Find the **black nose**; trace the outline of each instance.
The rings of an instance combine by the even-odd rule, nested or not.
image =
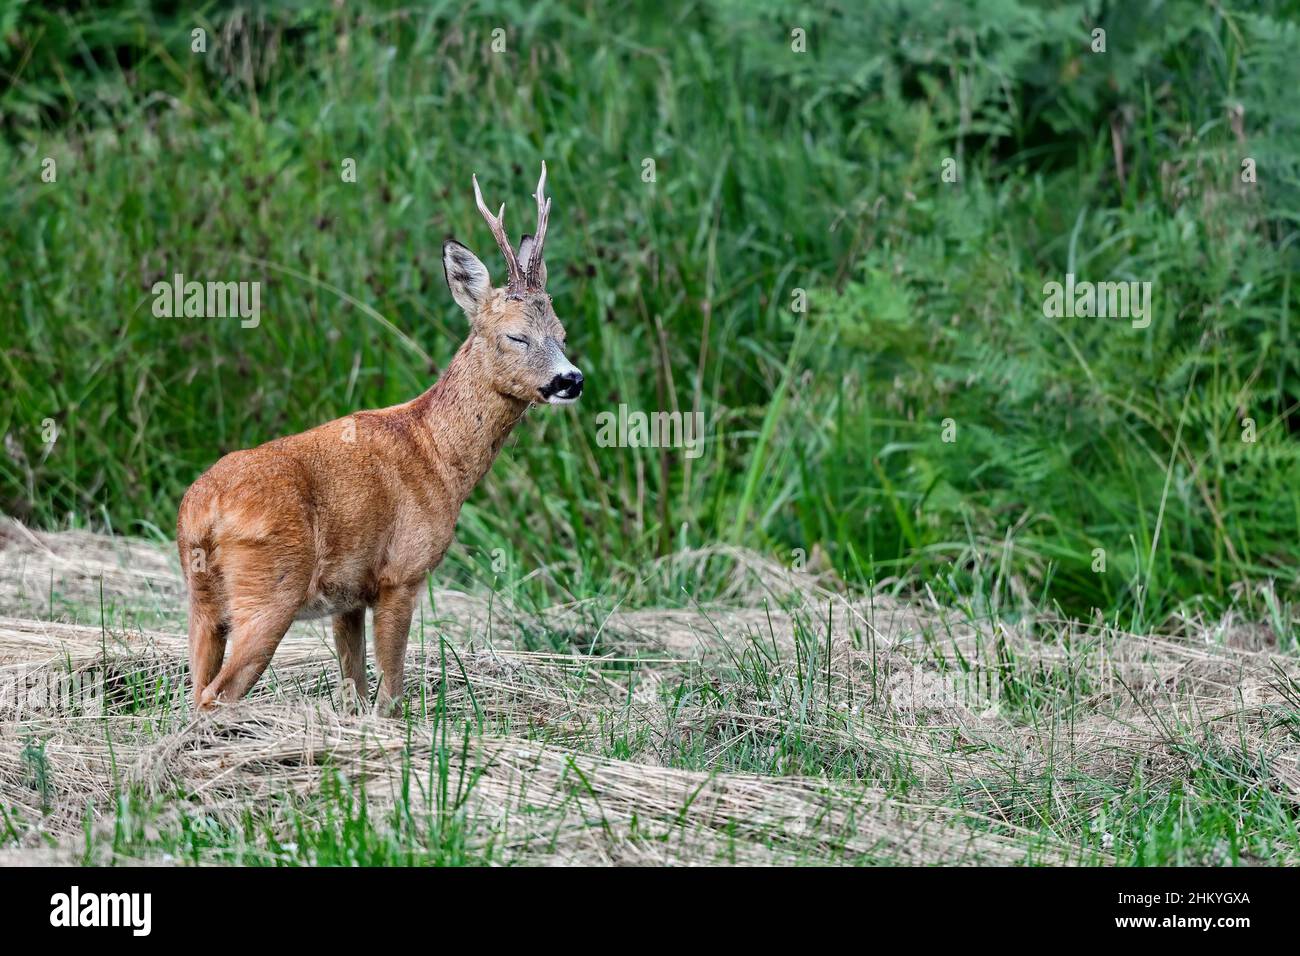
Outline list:
[[[543,391],[546,397],[558,397],[568,399],[574,399],[582,394],[584,379],[582,373],[575,369],[574,371],[555,376],[549,384]]]

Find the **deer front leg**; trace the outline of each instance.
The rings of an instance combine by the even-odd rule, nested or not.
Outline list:
[[[403,691],[404,659],[412,616],[418,593],[418,585],[400,585],[381,589],[374,605],[373,626],[376,662],[380,672],[380,685],[376,705],[378,712],[386,716],[397,716],[400,712]]]

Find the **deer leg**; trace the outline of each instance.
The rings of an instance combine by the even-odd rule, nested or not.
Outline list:
[[[333,616],[333,636],[338,654],[341,672],[341,697],[345,708],[349,710],[354,703],[359,705],[368,699],[367,677],[365,663],[364,625],[365,611],[363,607]]]
[[[292,554],[281,554],[261,544],[246,548],[229,547],[226,574],[227,592],[230,596],[230,656],[200,697],[200,706],[205,708],[217,701],[239,700],[259,679],[304,601],[310,570]]]
[[[381,674],[376,707],[384,716],[396,716],[400,711],[403,692],[405,654],[411,621],[419,585],[400,585],[394,587],[382,588],[374,605],[373,624],[376,662]]]
[[[192,590],[189,605],[189,658],[195,706],[201,702],[204,690],[215,678],[221,669],[227,642],[227,628],[221,617],[221,611],[203,596]]]
[[[217,676],[205,689],[200,700],[200,706],[206,708],[218,701],[229,702],[241,699],[262,675],[292,621],[297,608],[273,607],[264,612],[234,623],[231,629],[231,654]]]
[[[183,566],[188,592],[188,638],[189,662],[195,706],[199,705],[204,690],[220,671],[226,650],[228,631],[221,578],[217,568],[206,563],[207,549],[193,549],[182,533],[180,548],[182,563],[191,560],[194,551],[204,558],[204,562],[193,562],[187,567]]]

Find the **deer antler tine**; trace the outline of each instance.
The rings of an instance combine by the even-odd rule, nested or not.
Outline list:
[[[471,174],[477,207],[488,224],[493,235],[507,262],[508,276],[508,288],[510,292],[518,292],[523,286],[523,276],[515,254],[503,225],[505,203],[501,204],[497,216],[491,214],[485,203],[475,174]]]
[[[549,216],[551,205],[551,200],[548,196],[544,206],[539,207],[538,225],[536,235],[535,260],[540,263],[541,260],[542,244],[545,238],[549,221]]]
[[[472,180],[475,196],[477,206],[481,214],[491,223],[492,217],[485,204],[479,184],[478,185],[476,174],[472,174]]]
[[[528,261],[523,264],[529,286],[539,286],[538,277],[542,263],[543,249],[549,215],[551,200],[545,196],[545,186],[547,173],[545,161],[542,160],[540,176],[534,196],[537,204],[537,225]]]

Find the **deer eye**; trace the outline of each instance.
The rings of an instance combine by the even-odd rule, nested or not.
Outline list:
[[[527,348],[530,342],[526,338],[510,334],[506,334],[506,338],[515,343]]]

